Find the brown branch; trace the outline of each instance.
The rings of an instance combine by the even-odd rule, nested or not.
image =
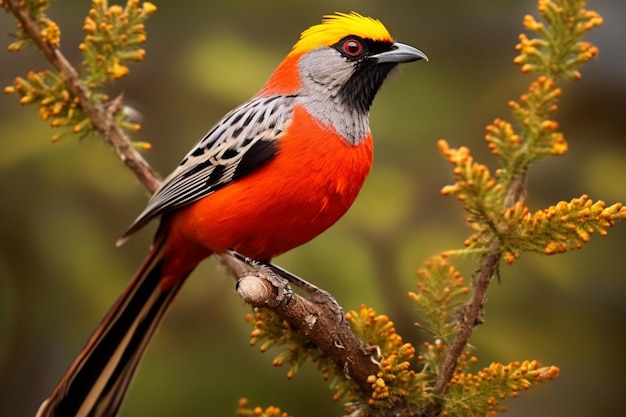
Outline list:
[[[489,285],[491,278],[494,274],[501,257],[501,241],[495,237],[490,245],[487,253],[483,256],[480,267],[475,273],[473,279],[473,293],[458,320],[459,329],[453,341],[448,347],[447,353],[436,380],[433,393],[439,397],[443,397],[447,391],[451,379],[456,368],[459,357],[461,356],[470,338],[474,328],[482,322],[482,318],[487,289]]]
[[[453,341],[448,347],[447,353],[436,380],[433,392],[435,396],[442,398],[446,393],[460,357],[465,349],[475,327],[482,323],[487,290],[492,277],[496,274],[502,253],[502,242],[496,235],[488,247],[487,252],[482,258],[480,267],[473,275],[473,294],[461,313],[458,321],[459,329]],[[526,190],[526,175],[521,175],[512,180],[502,207],[509,208],[522,198]],[[438,416],[441,410],[441,404],[435,404],[425,414],[429,416]]]
[[[230,256],[223,256],[224,262],[238,275],[237,290],[243,301],[255,308],[265,308],[273,312],[286,321],[299,333],[305,336],[337,364],[344,372],[347,377],[355,381],[368,396],[373,391],[371,383],[367,383],[368,376],[376,374],[379,370],[378,366],[372,359],[375,352],[375,348],[366,344],[353,334],[347,322],[342,316],[338,318],[336,312],[325,303],[304,298],[292,291],[286,280],[267,268],[262,266],[252,269]],[[334,299],[328,301],[334,304]]]
[[[68,90],[78,99],[81,107],[90,119],[94,127],[101,135],[104,141],[110,144],[114,149],[118,156],[128,168],[132,170],[142,184],[152,193],[156,190],[160,182],[159,177],[142,156],[133,146],[131,141],[125,133],[115,122],[115,111],[110,112],[102,102],[91,99],[90,91],[85,85],[78,72],[68,61],[58,48],[54,47],[45,41],[40,33],[41,29],[38,22],[31,17],[26,9],[19,0],[4,0],[3,3],[21,24],[23,29],[43,53],[45,57],[52,65],[65,79]],[[120,111],[119,104],[109,107]]]
[[[296,330],[314,343],[343,369],[348,377],[354,379],[367,394],[372,391],[371,384],[367,383],[367,376],[378,373],[378,365],[372,361],[372,349],[353,334],[345,320],[337,320],[336,311],[325,307],[323,303],[314,302],[295,294],[283,280],[271,271],[263,268],[258,268],[252,271],[243,263],[230,256],[222,256],[223,260],[236,276],[244,280],[243,287],[240,280],[239,290],[254,286],[257,292],[256,297],[244,292],[242,299],[252,306],[268,308],[283,319],[288,321]],[[103,103],[91,99],[89,90],[84,84],[75,68],[68,62],[59,49],[50,45],[41,37],[39,24],[28,13],[18,0],[3,0],[7,8],[14,14],[25,30],[50,63],[65,77],[69,91],[77,97],[81,106],[104,141],[112,146],[119,157],[152,194],[160,183],[159,177],[144,158],[134,148],[129,138],[115,123],[114,116],[121,108],[122,96],[116,98],[107,108]]]

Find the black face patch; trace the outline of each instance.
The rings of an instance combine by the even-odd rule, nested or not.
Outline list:
[[[389,41],[376,41],[369,39],[365,39],[351,35],[343,38],[331,47],[338,51],[345,59],[354,63],[354,72],[350,78],[340,89],[339,95],[343,102],[350,108],[355,109],[364,114],[368,113],[375,96],[388,74],[396,67],[397,63],[379,63],[374,59],[368,59],[368,57],[384,52],[389,51],[393,49],[393,42]]]
[[[354,35],[350,35],[343,38],[332,46],[335,49],[345,58],[350,61],[360,61],[372,55],[391,50],[393,43],[390,41],[374,41],[370,39],[365,39]]]
[[[368,112],[377,93],[387,76],[397,65],[397,63],[378,63],[373,60],[366,60],[356,64],[354,72],[347,82],[343,85],[339,91],[339,95],[344,103],[350,108],[356,109],[364,115]]]

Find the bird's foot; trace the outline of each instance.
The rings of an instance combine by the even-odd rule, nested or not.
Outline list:
[[[344,320],[343,310],[334,297],[328,292],[288,271],[280,266],[267,262],[258,261],[248,257],[234,250],[230,249],[225,252],[229,255],[253,268],[267,268],[275,274],[287,280],[292,285],[306,292],[309,296],[309,300],[317,304],[325,306],[330,309],[335,317],[337,322],[340,323]]]

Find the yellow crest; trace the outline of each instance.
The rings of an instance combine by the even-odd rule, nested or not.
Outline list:
[[[315,48],[322,46],[329,46],[334,44],[346,36],[353,35],[377,41],[392,41],[392,37],[383,24],[379,20],[369,17],[365,17],[356,12],[346,13],[338,12],[332,15],[325,15],[321,23],[313,26],[305,30],[301,35],[299,40],[292,49],[289,55],[304,53]]]

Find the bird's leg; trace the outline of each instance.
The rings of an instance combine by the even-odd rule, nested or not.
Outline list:
[[[339,322],[343,321],[343,310],[334,297],[330,293],[307,281],[279,266],[269,262],[258,261],[244,255],[237,251],[229,248],[225,253],[253,268],[263,267],[267,268],[279,276],[285,279],[291,284],[299,288],[309,294],[309,299],[316,304],[325,304],[334,312]]]
[[[343,321],[343,310],[334,297],[328,292],[288,271],[280,266],[270,263],[264,264],[275,273],[284,278],[292,284],[308,293],[312,302],[320,304],[328,304],[341,318]]]

